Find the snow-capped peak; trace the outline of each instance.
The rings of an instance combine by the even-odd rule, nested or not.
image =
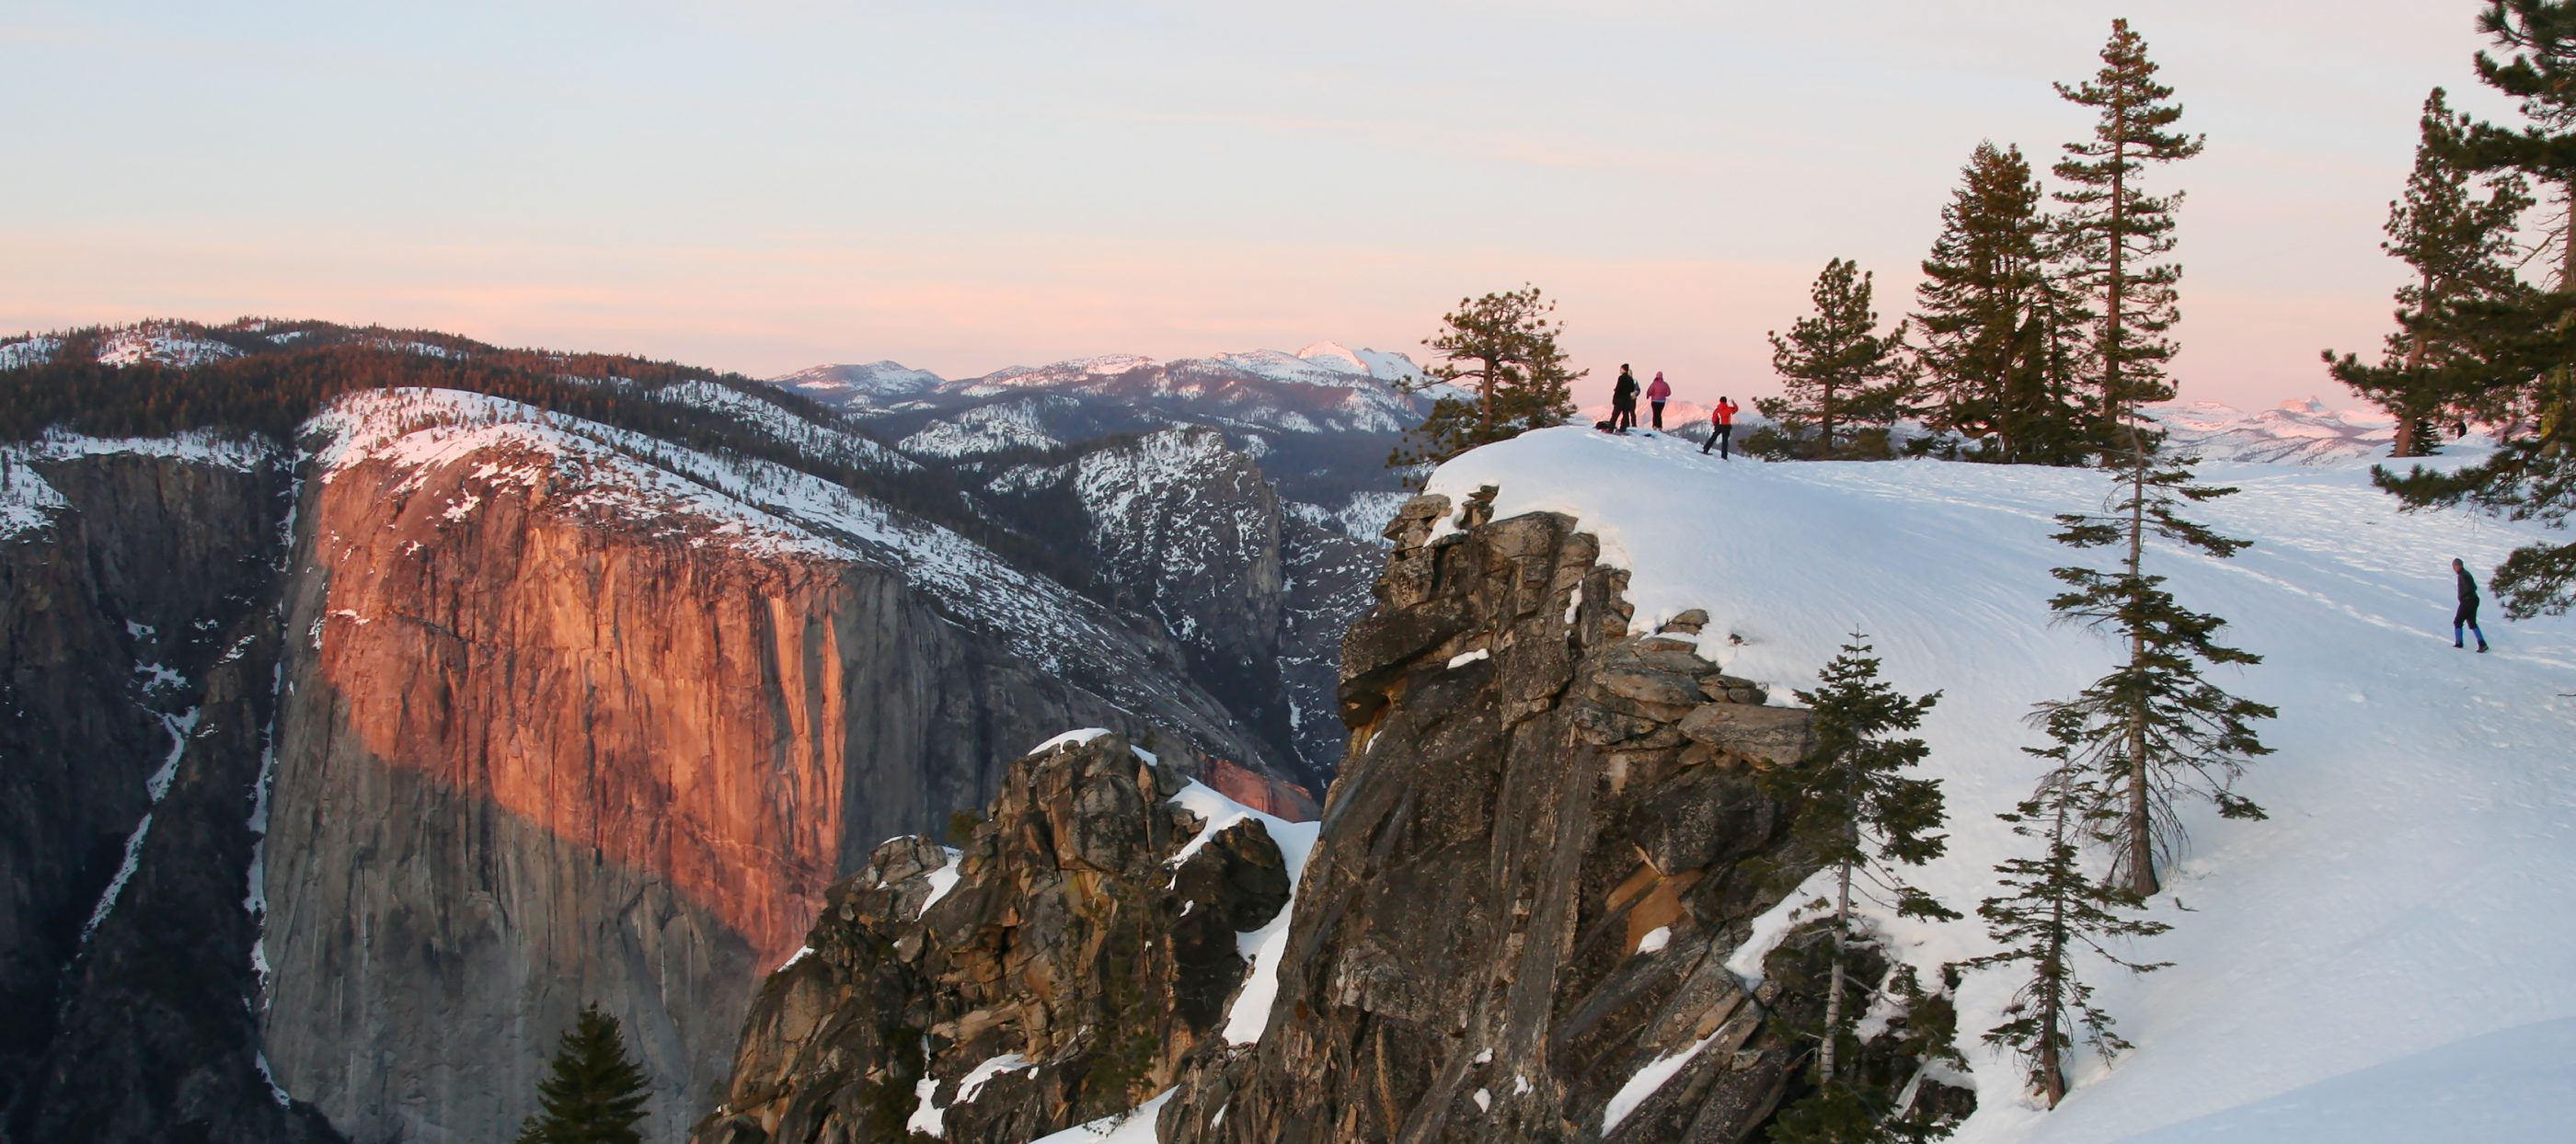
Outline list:
[[[861,396],[910,396],[938,386],[944,379],[933,372],[909,368],[889,359],[871,363],[818,365],[774,379],[772,383],[823,400],[844,399]]]
[[[1320,341],[1297,350],[1295,356],[1302,360],[1341,372],[1365,374],[1370,372],[1368,364],[1349,348],[1337,342]]]

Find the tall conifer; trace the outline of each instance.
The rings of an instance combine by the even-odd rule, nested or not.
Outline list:
[[[1815,313],[1797,320],[1786,337],[1775,331],[1767,334],[1774,351],[1774,366],[1785,382],[1782,397],[1757,399],[1757,409],[1795,436],[1816,432],[1819,457],[1835,456],[1838,426],[1893,423],[1908,385],[1902,353],[1904,323],[1884,335],[1875,332],[1879,316],[1872,308],[1872,275],[1859,271],[1856,264],[1839,258],[1831,260],[1810,289]]]
[[[2144,905],[2139,895],[2089,878],[2081,862],[2082,843],[2102,801],[2095,777],[2075,765],[2072,758],[2084,743],[2082,721],[2069,711],[2048,711],[2042,720],[2055,742],[2051,749],[2030,751],[2055,763],[2035,794],[2001,817],[2016,834],[2039,843],[2038,856],[2014,857],[1996,866],[2006,892],[1983,901],[1978,910],[2001,951],[1963,963],[1968,968],[2023,964],[2030,974],[2005,1012],[2006,1019],[1984,1035],[1987,1042],[2016,1051],[2027,1063],[2030,1084],[2053,1109],[2067,1092],[2065,1053],[2080,1035],[2107,1057],[2128,1047],[2112,1030],[2113,1019],[2092,1001],[2093,989],[2078,972],[2077,957],[2088,951],[2119,967],[2145,973],[2163,965],[2127,961],[2104,943],[2152,935],[2170,928],[2162,923],[2123,915]]]
[[[1933,427],[1991,441],[1978,455],[1991,461],[2060,463],[2079,454],[2068,448],[2077,411],[2065,404],[2066,331],[2081,321],[2048,273],[2049,224],[2039,208],[2043,193],[2018,147],[1999,150],[1991,142],[1978,144],[1942,217],[1943,228],[1922,268],[1924,278],[1917,288],[1918,309],[1909,322],[1920,337],[1921,389]]]
[[[2238,490],[2195,484],[2184,459],[2134,464],[2099,514],[2061,514],[2057,541],[2079,549],[2114,547],[2125,554],[2112,571],[2062,566],[2051,571],[2068,588],[2050,601],[2058,619],[2109,632],[2125,647],[2124,660],[2072,699],[2041,705],[2053,735],[2071,736],[2068,763],[2099,778],[2097,788],[2117,805],[2104,831],[2126,889],[2143,899],[2157,892],[2156,861],[2171,854],[2182,834],[2175,804],[2186,797],[2208,797],[2224,817],[2260,819],[2262,809],[2231,789],[2247,760],[2269,753],[2251,722],[2275,716],[2274,708],[2230,695],[2202,675],[2204,665],[2253,665],[2261,657],[2217,642],[2224,619],[2184,608],[2144,564],[2150,539],[2226,559],[2249,544],[2181,516],[2182,502],[2207,502]]]
[[[2399,331],[2390,336],[2382,364],[2364,367],[2354,355],[2326,354],[2332,375],[2397,418],[2393,457],[2415,457],[2431,453],[2434,442],[2424,433],[2432,419],[2474,404],[2477,372],[2473,344],[2481,334],[2473,321],[2463,319],[2464,308],[2513,299],[2522,289],[2515,272],[2517,221],[2533,203],[2519,174],[2483,179],[2462,163],[2470,120],[2448,108],[2444,92],[2436,87],[2424,104],[2414,168],[2401,198],[2391,203],[2383,249],[2416,270],[2416,279],[2397,290]]]
[[[2103,429],[2124,437],[2138,432],[2129,415],[2140,405],[2168,399],[2174,394],[2163,370],[2177,348],[2166,334],[2178,320],[2177,295],[2181,266],[2161,259],[2176,247],[2175,214],[2183,195],[2149,196],[2142,185],[2146,165],[2171,163],[2199,154],[2204,139],[2171,131],[2183,109],[2169,102],[2174,90],[2155,81],[2157,66],[2147,58],[2145,41],[2123,20],[2115,20],[2095,78],[2078,86],[2055,85],[2061,97],[2098,113],[2092,139],[2069,144],[2053,172],[2066,186],[2054,194],[2065,209],[2057,218],[2063,274],[2088,300],[2095,325],[2090,364],[2100,386],[2094,415]]]
[[[517,1144],[640,1144],[641,1137],[635,1126],[646,1118],[647,1085],[643,1073],[627,1056],[620,1023],[592,1003],[581,1012],[574,1028],[563,1034],[548,1077],[540,1083],[540,1111],[528,1118],[517,1138]]]
[[[2576,5],[2563,0],[2495,0],[2479,16],[2480,27],[2510,54],[2502,60],[2481,51],[2475,58],[2476,71],[2486,84],[2518,100],[2526,123],[2516,127],[2480,122],[2471,124],[2458,148],[2464,166],[2518,172],[2566,197],[2570,212],[2556,234],[2558,261],[2548,289],[2522,289],[2498,300],[2455,303],[2458,358],[2448,364],[2463,380],[2454,396],[2471,415],[2497,422],[2504,439],[2488,461],[2440,473],[2417,466],[2403,476],[2380,468],[2373,479],[2412,506],[2465,504],[2562,529],[2576,506]],[[2515,550],[2495,572],[2491,581],[2509,618],[2561,613],[2576,603],[2576,543],[2535,543]]]

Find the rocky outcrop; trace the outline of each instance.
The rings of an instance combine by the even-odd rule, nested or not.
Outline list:
[[[1246,972],[1239,936],[1263,928],[1287,905],[1291,885],[1281,852],[1260,820],[1209,821],[1179,800],[1185,780],[1118,735],[1055,747],[1015,763],[989,816],[952,852],[914,836],[883,843],[859,873],[835,887],[805,951],[766,983],[748,1021],[723,1110],[700,1125],[695,1138],[708,1144],[897,1140],[915,1131],[957,1140],[1028,1140],[1134,1106],[1170,1086],[1182,1062],[1218,1032]]]
[[[1800,711],[1732,718],[1739,688],[1696,652],[1693,633],[1631,634],[1623,571],[1598,565],[1598,544],[1563,516],[1540,514],[1493,522],[1482,502],[1461,506],[1462,533],[1430,539],[1448,503],[1429,497],[1408,504],[1389,531],[1398,546],[1379,589],[1380,603],[1347,640],[1341,701],[1354,746],[1328,799],[1323,834],[1303,882],[1279,997],[1284,1019],[1256,1048],[1193,1074],[1162,1115],[1165,1140],[1746,1139],[1770,1116],[1804,1057],[1771,1017],[1787,998],[1749,989],[1725,964],[1778,894],[1787,810],[1759,790],[1754,771],[1775,761],[1763,747],[1804,735]],[[1685,1054],[1688,1062],[1649,1096],[1611,1116],[1612,1103],[1649,1062]],[[1741,722],[1764,728],[1759,737],[1684,732]]]
[[[919,842],[894,842],[843,892],[814,939],[815,956],[772,979],[745,1032],[727,1113],[700,1126],[699,1144],[896,1139],[901,1109],[936,1115],[946,1140],[1012,1142],[1147,1098],[1162,1141],[1756,1141],[1799,1095],[1822,1011],[1815,933],[1756,949],[1753,925],[1809,867],[1787,835],[1789,811],[1756,780],[1809,749],[1807,713],[1768,705],[1760,685],[1726,675],[1696,647],[1703,616],[1685,612],[1656,633],[1632,633],[1623,571],[1599,565],[1597,541],[1557,514],[1490,520],[1490,490],[1441,528],[1450,506],[1438,497],[1412,501],[1388,530],[1396,545],[1371,611],[1346,642],[1340,700],[1350,746],[1299,882],[1274,975],[1254,997],[1268,1018],[1249,1046],[1205,1035],[1204,1013],[1181,1000],[1231,987],[1230,959],[1149,954],[1112,985],[1093,929],[1066,926],[1067,901],[1098,903],[1077,838],[1087,830],[1032,806],[1093,803],[1110,823],[1134,823],[1148,778],[1095,799],[1058,793],[1003,803],[964,861],[962,887],[911,922],[940,858]],[[1850,1057],[1855,1075],[1889,1093],[1916,1083],[1951,1035],[1945,1001],[1922,990]],[[1137,1040],[1116,1089],[1064,1087],[1071,1071],[1025,1066],[1131,1034]],[[1099,996],[1169,996],[1173,1017],[1155,1028],[1088,1007]],[[1147,934],[1191,943],[1166,895]],[[1925,1116],[1956,1115],[1954,1094],[1922,1083]],[[1062,1040],[1067,996],[1095,1041]],[[1238,930],[1269,907],[1265,893],[1220,928]],[[1026,782],[1042,792],[1069,789],[1040,765]],[[1205,908],[1186,865],[1173,886]],[[1055,872],[1060,880],[993,874],[1009,868]],[[970,899],[965,886],[1010,889]]]

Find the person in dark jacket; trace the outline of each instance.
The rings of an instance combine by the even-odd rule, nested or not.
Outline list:
[[[1645,395],[1650,404],[1652,416],[1652,428],[1659,432],[1664,429],[1663,418],[1664,409],[1671,391],[1661,371],[1658,371],[1649,385],[1645,388]]]
[[[2466,569],[2462,560],[2455,558],[2452,562],[2457,584],[2457,608],[2453,619],[2455,648],[2463,647],[2463,630],[2478,637],[2476,651],[2483,653],[2490,649],[2478,625],[2479,593],[2475,579]]]
[[[1614,432],[1621,432],[1636,427],[1636,403],[1639,387],[1628,364],[1623,363],[1620,374],[1614,387],[1612,426]]]
[[[1731,437],[1732,419],[1739,407],[1725,396],[1721,396],[1720,400],[1712,409],[1712,433],[1708,442],[1703,445],[1702,454],[1706,455],[1712,446],[1717,448],[1722,459],[1731,459]]]

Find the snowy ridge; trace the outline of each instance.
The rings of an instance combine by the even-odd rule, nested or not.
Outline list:
[[[431,468],[472,463],[473,482],[554,483],[561,510],[592,521],[765,559],[792,558],[861,561],[895,569],[961,619],[1000,637],[1013,651],[1053,673],[1082,668],[1118,702],[1149,710],[1154,700],[1133,670],[1140,652],[1099,606],[1044,577],[1025,572],[955,532],[911,518],[834,483],[764,461],[714,457],[631,432],[480,394],[415,388],[372,391],[346,396],[306,425],[326,438],[315,454],[325,482],[359,463],[380,462],[414,470],[398,491],[418,490]],[[446,510],[458,520],[478,508],[471,493]]]
[[[26,368],[50,362],[61,347],[61,339],[50,336],[31,336],[0,343],[0,370]]]
[[[863,365],[822,365],[772,379],[770,383],[871,417],[1039,393],[1065,398],[1182,404],[1196,411],[1185,423],[1216,423],[1297,433],[1397,433],[1418,418],[1414,400],[1395,387],[1421,378],[1421,370],[1406,355],[1318,342],[1295,353],[1255,350],[1160,362],[1139,355],[1105,355],[1036,366],[1014,366],[982,376],[951,381],[889,361]],[[902,446],[919,456],[958,457],[1018,446],[1052,444],[999,426],[969,422],[970,413],[946,418],[960,427],[925,426],[923,436]],[[1041,435],[1048,432],[1042,421],[1017,413],[1008,419]]]
[[[224,343],[192,336],[174,323],[145,323],[110,332],[99,344],[96,359],[99,364],[119,368],[142,364],[187,368],[240,356],[240,351]]]
[[[716,381],[689,379],[641,391],[654,400],[720,413],[807,457],[879,471],[915,471],[920,467],[911,458],[861,435],[837,426],[818,423],[768,400]]]
[[[2455,512],[2400,513],[2360,466],[2208,464],[2204,478],[2244,489],[2193,514],[2256,545],[2226,562],[2155,551],[2149,564],[2186,603],[2229,618],[2224,637],[2266,661],[2215,680],[2281,713],[2260,731],[2277,753],[2254,762],[2239,790],[2271,811],[2270,822],[2224,822],[2203,806],[2186,811],[2190,841],[2151,913],[2176,928],[2129,951],[2175,967],[2144,976],[2086,967],[2134,1050],[2111,1063],[2079,1050],[2066,1103],[2046,1113],[2024,1100],[2019,1064],[1979,1042],[2019,982],[2008,970],[1969,973],[1957,997],[1980,1108],[1955,1138],[1965,1144],[2109,1142],[2203,1117],[2263,1127],[2246,1140],[2344,1142],[2331,1104],[2277,1104],[2293,1091],[2360,1100],[2353,1077],[2384,1103],[2445,1108],[2447,1139],[2516,1139],[2514,1125],[2576,1119],[2576,1085],[2561,1080],[2489,1107],[2444,1101],[2443,1070],[2374,1069],[2576,1015],[2576,983],[2562,971],[2575,930],[2575,760],[2564,746],[2576,703],[2576,620],[2491,624],[2491,655],[2451,649],[2449,556],[2486,570],[2541,529]],[[2081,560],[2050,541],[2054,514],[2099,506],[2109,479],[2098,471],[1934,462],[1768,464],[1703,458],[1689,441],[1544,430],[1460,457],[1434,474],[1430,490],[1453,497],[1496,484],[1496,516],[1564,511],[1601,539],[1604,562],[1629,568],[1638,630],[1692,607],[1708,609],[1711,656],[1786,701],[1857,630],[1868,633],[1893,687],[1946,693],[1922,729],[1949,803],[1950,852],[1918,881],[1971,920],[1946,924],[1873,917],[1894,954],[1929,971],[1991,949],[1972,909],[1997,886],[1991,866],[2024,846],[1991,816],[2027,794],[2039,772],[2019,748],[2041,742],[2023,721],[2034,702],[2068,695],[2108,669],[2115,651],[2086,631],[2049,625],[2050,568]]]
[[[0,445],[0,541],[48,527],[55,513],[68,509],[68,503],[29,462],[34,461],[63,461],[82,457],[116,455],[164,457],[246,471],[273,459],[273,451],[264,445],[194,432],[159,438],[96,438],[55,430],[35,441]]]
[[[2321,401],[2312,398],[2250,413],[2211,401],[2148,408],[2147,415],[2167,431],[2169,447],[2213,461],[2252,462],[2336,463],[2386,458],[2395,441],[2395,419],[2377,410],[2329,410]]]
[[[890,360],[866,364],[817,366],[772,379],[772,383],[822,401],[837,404],[859,399],[910,396],[938,386],[944,379],[928,371],[912,369]]]
[[[900,448],[915,455],[943,458],[956,458],[1020,448],[1048,448],[1063,444],[1045,430],[1040,414],[1048,400],[1042,397],[978,407],[950,420],[938,421],[898,443]]]

